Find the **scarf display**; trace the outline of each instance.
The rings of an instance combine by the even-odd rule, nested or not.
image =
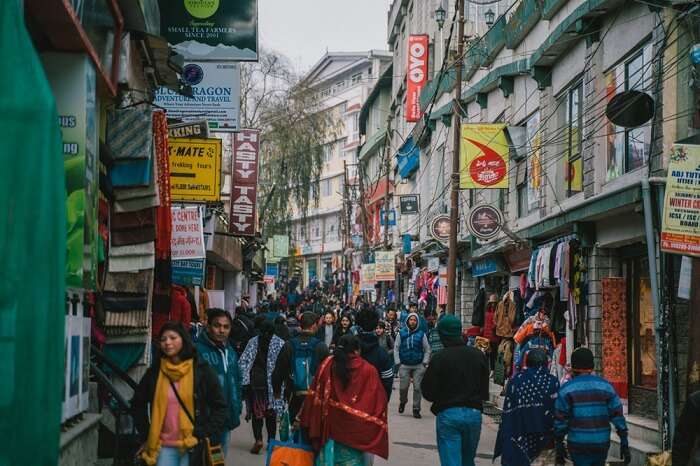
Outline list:
[[[554,404],[559,385],[557,378],[551,375],[546,367],[538,367],[525,370],[514,377],[508,384],[502,414],[502,422],[498,432],[494,454],[494,459],[502,455],[502,463],[511,466],[527,466],[546,448],[552,445],[553,438]]]
[[[388,454],[387,397],[376,369],[359,356],[351,356],[348,363],[351,373],[351,382],[344,388],[339,378],[332,373],[334,357],[329,357],[324,361],[319,369],[301,413],[301,425],[308,429],[308,435],[312,444],[317,451],[324,447],[329,440],[363,452],[374,454],[386,459]]]
[[[175,364],[166,359],[162,359],[160,365],[151,412],[151,422],[142,458],[149,466],[156,464],[161,445],[161,432],[166,414],[168,402],[168,393],[171,388],[170,380],[178,385],[178,394],[189,411],[194,417],[194,380],[193,359],[189,359],[179,363]],[[197,444],[197,440],[193,435],[194,426],[181,406],[179,412],[180,440],[177,446],[182,451],[192,448]]]

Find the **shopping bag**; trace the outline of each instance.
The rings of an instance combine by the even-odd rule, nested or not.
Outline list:
[[[291,425],[289,415],[289,411],[285,411],[280,418],[279,423],[279,437],[281,441],[288,441],[290,438]]]
[[[295,433],[292,440],[288,441],[281,441],[273,440],[269,442],[266,466],[314,466],[314,452],[311,446],[300,441],[300,436]]]

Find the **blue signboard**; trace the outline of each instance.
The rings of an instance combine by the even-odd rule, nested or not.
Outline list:
[[[497,272],[501,270],[500,262],[493,258],[488,258],[477,261],[472,262],[472,267],[471,269],[473,277],[478,277],[486,275]]]
[[[266,264],[266,270],[265,275],[278,277],[279,265],[280,264],[274,263],[268,263],[270,264]]]
[[[410,234],[405,234],[402,236],[403,244],[403,250],[404,254],[410,254],[412,251],[412,235]]]
[[[396,226],[396,213],[395,209],[391,209],[389,212],[388,219],[389,226]],[[385,225],[385,213],[384,209],[380,209],[380,225],[383,226]]]
[[[171,273],[172,282],[176,284],[188,286],[202,286],[204,282],[205,272],[205,259],[191,259],[187,260],[172,260]]]
[[[419,168],[420,154],[420,149],[415,143],[412,137],[409,137],[399,150],[396,157],[397,157],[398,173],[404,179],[409,177]]]

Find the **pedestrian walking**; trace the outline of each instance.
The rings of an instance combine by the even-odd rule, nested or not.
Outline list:
[[[496,441],[494,460],[501,455],[501,464],[505,466],[551,466],[555,461],[553,425],[554,421],[554,404],[559,388],[559,383],[556,377],[549,372],[547,355],[542,349],[535,349],[528,352],[525,357],[527,369],[510,380],[507,386],[500,425]]]
[[[229,338],[229,342],[239,355],[243,352],[248,342],[255,334],[254,315],[241,306],[235,308],[235,317],[233,320],[232,326]]]
[[[308,311],[303,313],[300,320],[301,328],[300,334],[290,339],[289,344],[285,346],[272,373],[272,384],[274,393],[277,397],[281,396],[283,387],[288,387],[289,395],[284,397],[290,399],[288,408],[290,420],[296,420],[302,405],[308,393],[319,366],[329,354],[329,350],[325,343],[315,336],[317,329],[317,314]]]
[[[371,464],[370,455],[376,455],[388,459],[387,397],[375,368],[360,356],[360,340],[354,335],[344,335],[339,341],[333,356],[328,358],[322,363],[313,385],[311,394],[302,409],[301,426],[306,429],[310,442],[320,456],[320,464],[328,464],[350,466],[359,466]]]
[[[353,329],[352,331],[353,323],[351,317],[348,315],[344,315],[339,319],[339,324],[336,329],[334,334],[333,339],[332,345],[335,346],[341,337],[348,334],[353,334]]]
[[[333,342],[336,329],[335,320],[336,322],[335,313],[331,310],[327,310],[323,316],[323,322],[321,326],[318,330],[316,335],[320,340],[324,342],[329,349],[332,349]]]
[[[697,446],[700,439],[700,391],[696,391],[689,396],[683,409],[676,428],[673,440],[672,459],[673,466],[693,466],[700,465],[700,448]]]
[[[393,386],[394,370],[394,361],[385,348],[380,345],[380,340],[376,332],[379,325],[379,320],[377,314],[373,310],[365,309],[358,313],[358,324],[360,329],[358,336],[360,341],[361,355],[365,360],[375,367],[386,392],[387,400],[389,400],[391,396]]]
[[[231,329],[232,321],[230,316],[224,309],[211,308],[206,311],[207,321],[206,331],[200,333],[195,343],[198,354],[216,371],[223,394],[228,406],[228,413],[224,427],[224,431],[220,440],[224,454],[226,456],[231,431],[240,425],[240,416],[242,409],[241,376],[238,364],[238,355],[229,343],[229,336]]]
[[[431,360],[421,384],[422,393],[426,400],[432,402],[431,410],[436,416],[436,429],[439,457],[442,466],[473,466],[481,431],[483,401],[489,398],[489,376],[488,361],[485,355],[476,348],[465,345],[462,339],[461,321],[453,315],[448,315],[441,319],[437,326],[444,348]]]
[[[396,310],[392,308],[387,310],[385,324],[386,322],[386,330],[388,335],[391,336],[392,341],[395,340],[400,327],[400,323],[399,323]]]
[[[394,356],[395,364],[400,364],[399,370],[400,384],[399,396],[400,395],[399,413],[403,413],[408,400],[408,392],[412,379],[413,387],[413,417],[421,419],[421,382],[430,358],[431,352],[426,333],[419,328],[419,315],[412,312],[407,318],[405,327],[400,330],[394,346]]]
[[[377,326],[375,330],[375,334],[377,335],[379,346],[385,349],[393,361],[393,353],[394,345],[395,341],[390,332],[387,332],[387,325],[385,321],[379,320]]]
[[[564,464],[567,450],[575,466],[605,466],[610,444],[610,423],[615,426],[621,443],[620,455],[626,464],[630,463],[631,459],[628,441],[628,431],[620,399],[611,384],[603,378],[593,374],[594,364],[593,354],[588,348],[580,347],[573,351],[571,358],[573,378],[561,387],[555,405],[555,419],[554,424],[556,447],[556,465]],[[567,442],[565,448],[564,443],[565,437]]]
[[[147,465],[168,466],[200,466],[201,455],[193,455],[190,462],[189,451],[195,448],[203,448],[208,440],[215,444],[221,439],[228,413],[227,405],[215,372],[197,353],[187,332],[180,322],[167,322],[161,328],[158,336],[160,355],[146,372],[136,388],[131,404],[135,427],[144,444],[138,455]]]
[[[263,425],[266,426],[268,442],[274,439],[276,434],[276,417],[283,414],[285,406],[283,398],[274,396],[272,385],[272,374],[277,363],[278,358],[286,342],[274,334],[274,325],[262,315],[256,319],[256,325],[259,335],[252,338],[240,358],[239,365],[242,374],[241,382],[246,403],[247,419],[251,418],[255,442],[250,452],[257,455],[263,448],[262,433]]]

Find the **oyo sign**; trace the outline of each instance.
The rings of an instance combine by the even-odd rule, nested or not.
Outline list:
[[[415,122],[419,121],[422,115],[420,107],[420,94],[427,81],[428,75],[428,62],[429,58],[428,51],[428,35],[410,35],[408,42],[408,65],[407,94],[405,114],[407,122]]]

